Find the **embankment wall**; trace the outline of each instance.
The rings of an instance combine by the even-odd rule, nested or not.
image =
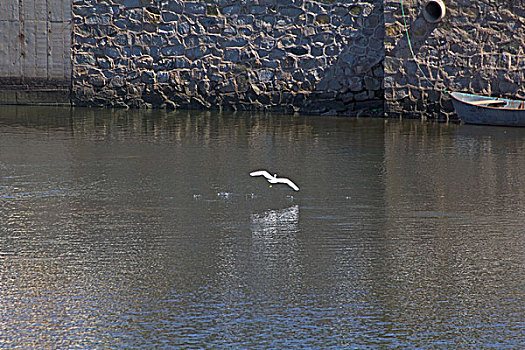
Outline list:
[[[242,1],[220,0],[197,1],[115,0],[100,1],[80,0],[73,2],[74,27],[73,34],[73,96],[75,104],[126,107],[207,108],[310,113],[333,115],[353,115],[364,112],[382,116],[383,98],[383,1],[352,1],[262,0]]]
[[[455,117],[447,91],[459,91],[501,96],[525,98],[525,4],[523,0],[443,0],[447,12],[441,21],[430,23],[424,16],[427,0],[206,0],[198,1],[164,0],[0,0],[0,103],[61,102],[84,106],[227,109],[309,113],[325,115],[347,115],[396,116],[447,119]]]

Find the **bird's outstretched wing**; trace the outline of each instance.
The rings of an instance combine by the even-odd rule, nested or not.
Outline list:
[[[289,179],[287,178],[276,178],[274,183],[281,183],[289,185],[292,188],[296,191],[299,191],[299,187]]]
[[[273,176],[265,170],[259,170],[250,173],[250,176],[264,176],[267,180],[272,179],[275,177]]]

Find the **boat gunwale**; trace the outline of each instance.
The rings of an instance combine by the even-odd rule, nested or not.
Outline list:
[[[451,92],[449,95],[455,100],[462,103],[475,107],[480,108],[497,110],[516,111],[525,111],[525,109],[506,107],[510,102],[522,103],[525,105],[525,101],[521,100],[517,100],[501,98],[485,96],[472,94],[459,92]],[[485,100],[494,101],[492,100],[502,101],[506,103],[506,105],[501,107],[495,106],[487,105],[472,103],[475,101],[468,101],[461,98],[454,94],[465,96],[470,96],[480,98],[476,102]]]

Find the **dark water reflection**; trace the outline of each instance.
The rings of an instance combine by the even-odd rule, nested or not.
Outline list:
[[[443,348],[519,348],[524,342],[524,331],[525,145],[525,130],[378,120],[177,112],[4,107],[0,109],[0,339],[1,347],[40,348],[111,348],[118,347],[175,348]],[[302,189],[298,192],[247,176],[249,171],[263,167],[292,178]]]

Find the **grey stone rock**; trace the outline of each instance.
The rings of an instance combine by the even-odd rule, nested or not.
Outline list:
[[[134,57],[142,56],[144,51],[143,51],[142,47],[138,46],[133,46],[131,49],[131,56],[136,56]]]
[[[325,55],[328,56],[336,56],[339,54],[340,50],[340,48],[335,45],[329,45],[325,47]]]
[[[190,24],[187,22],[181,22],[177,24],[177,29],[178,33],[182,35],[186,35],[190,33]]]
[[[106,4],[100,3],[95,5],[94,5],[92,9],[92,12],[94,12],[98,14],[112,14],[111,7]]]
[[[324,56],[324,50],[322,45],[312,45],[310,48],[311,52],[310,52],[312,56],[317,57]]]
[[[143,25],[142,23],[137,21],[133,21],[129,20],[130,21],[126,21],[125,25],[125,29],[126,29],[131,32],[138,32],[142,31],[143,27]]]
[[[239,62],[240,54],[240,53],[239,49],[226,49],[224,53],[224,58],[226,61],[230,61],[235,63]]]
[[[271,82],[274,76],[274,72],[270,70],[265,69],[258,71],[258,77],[260,82],[266,83]]]
[[[90,37],[85,37],[75,36],[74,40],[79,44],[93,46],[97,44],[98,40],[94,38]]]
[[[312,42],[322,43],[324,45],[330,44],[334,42],[334,36],[332,33],[326,32],[321,32],[323,33],[316,34],[314,35],[310,38]]]
[[[183,39],[184,45],[187,48],[195,47],[199,45],[201,41],[200,42],[200,37],[196,35],[190,35],[188,36],[187,36]]]
[[[178,57],[174,59],[174,67],[180,69],[186,69],[191,67],[191,63],[190,62],[187,58],[182,57]]]
[[[182,45],[178,45],[174,46],[170,46],[164,47],[161,49],[161,53],[164,55],[169,56],[179,56],[183,55],[185,51],[185,47]]]
[[[113,23],[117,28],[122,29],[126,29],[127,27],[128,21],[124,19],[118,19],[113,22]]]
[[[211,27],[215,27],[219,25],[220,23],[220,21],[215,17],[200,17],[199,16],[198,21],[204,28],[209,30]]]
[[[110,87],[119,88],[125,85],[125,79],[121,76],[119,75],[112,77],[108,85]]]
[[[293,69],[296,67],[297,63],[297,59],[293,57],[289,56],[286,56],[282,61],[282,68],[285,69]]]
[[[105,43],[101,43],[101,46],[93,48],[93,52],[94,56],[98,58],[99,57],[105,57],[105,47],[104,49]]]
[[[93,25],[92,27],[91,25],[92,36],[95,37],[102,38],[103,40],[107,40],[109,36],[110,37],[114,37],[117,33],[118,30],[114,27],[109,25]]]
[[[153,23],[145,22],[142,26],[143,30],[150,33],[155,33],[157,30],[157,25]]]
[[[123,4],[124,8],[138,8],[142,6],[140,0],[123,0]]]
[[[347,105],[348,104],[354,101],[354,94],[350,92],[346,92],[340,96],[342,102]]]
[[[499,83],[499,89],[501,93],[506,94],[515,94],[515,92],[519,90],[519,87],[517,83],[505,80],[504,80]]]
[[[186,56],[191,60],[195,60],[200,58],[208,54],[209,52],[208,48],[204,46],[200,46],[198,47],[194,47],[186,50]]]
[[[347,86],[350,91],[354,92],[358,92],[362,90],[363,88],[363,84],[361,78],[357,77],[350,77],[352,78],[348,79]]]
[[[249,28],[239,28],[238,33],[240,35],[247,37],[251,36],[253,33],[253,31]]]
[[[159,23],[157,26],[158,31],[162,33],[172,33],[176,30],[175,29],[174,23]]]
[[[162,71],[157,73],[157,81],[160,83],[168,83],[170,80],[170,76],[169,72]]]
[[[279,11],[281,15],[290,17],[294,18],[304,13],[303,9],[302,9],[298,7],[287,6],[285,7],[281,7],[279,10]]]
[[[155,46],[151,46],[153,47],[149,47],[149,51],[148,51],[150,56],[154,58],[159,58],[161,55],[160,48]]]
[[[107,47],[106,50],[106,55],[114,59],[119,58],[121,55],[118,49],[114,47]]]
[[[111,15],[109,14],[106,14],[102,15],[96,15],[90,16],[85,19],[85,23],[89,25],[109,25],[111,22]]]
[[[95,87],[100,88],[106,85],[106,80],[104,77],[100,76],[90,76],[88,80],[90,84],[94,86]]]
[[[141,81],[147,84],[154,84],[155,82],[155,73],[152,71],[143,71],[141,75]]]
[[[96,61],[94,56],[89,54],[79,54],[74,56],[75,57],[75,61],[78,65],[79,64],[95,65]]]
[[[259,61],[261,62],[261,66],[265,68],[271,68],[275,69],[280,67],[280,63],[278,60],[274,60],[262,59]]]
[[[281,60],[286,54],[286,52],[285,51],[280,49],[275,48],[271,50],[268,55],[270,59],[272,59]]]
[[[295,47],[287,48],[286,51],[298,56],[302,56],[308,54],[308,48],[303,46],[299,46]]]
[[[115,44],[122,47],[123,46],[129,45],[128,36],[127,34],[119,34],[115,36],[114,41]]]
[[[329,80],[328,85],[328,89],[326,90],[333,91],[337,91],[342,89],[343,85],[341,81],[335,77],[333,79]]]
[[[162,20],[165,22],[175,22],[179,20],[179,15],[174,12],[169,11],[165,11],[163,12],[162,13]]]
[[[366,89],[369,90],[378,90],[381,86],[381,82],[377,79],[369,76],[365,76],[364,79],[364,84]]]
[[[233,23],[237,26],[252,26],[254,22],[254,18],[253,14],[242,14],[235,16],[233,19]]]
[[[405,99],[405,98],[409,97],[409,93],[408,88],[399,88],[395,90],[394,95],[394,99],[399,100]]]
[[[170,0],[168,3],[168,10],[180,14],[183,12],[183,2],[180,0]]]
[[[267,13],[268,7],[266,6],[255,5],[251,5],[248,9],[248,12],[254,15],[262,15]]]
[[[121,14],[121,10],[119,5],[114,5],[110,6],[110,12],[115,16],[117,16]]]
[[[246,38],[236,38],[229,40],[225,41],[223,45],[225,48],[238,47],[242,47],[246,45],[247,45],[248,42]]]
[[[111,69],[113,65],[111,60],[110,60],[106,58],[98,58],[97,61],[97,66],[101,68],[102,69]]]
[[[368,98],[368,92],[366,91],[362,91],[362,92],[355,94],[354,97],[355,101],[359,102],[366,101]]]
[[[232,5],[234,6],[227,6],[223,8],[222,7],[221,13],[226,16],[229,16],[242,13],[241,12],[241,7],[237,5]]]
[[[142,96],[143,100],[147,103],[151,104],[152,106],[159,107],[166,101],[166,99],[160,91],[153,89],[147,89],[143,92]]]
[[[75,14],[80,17],[87,17],[93,14],[95,11],[94,7],[90,6],[77,6],[75,10]]]
[[[104,69],[103,68],[102,73],[105,78],[111,78],[115,76],[115,71],[112,69]]]
[[[229,26],[223,29],[223,34],[227,36],[233,36],[237,35],[237,29],[233,27]]]
[[[185,13],[197,15],[205,15],[206,13],[206,6],[203,4],[199,2],[184,2],[184,7],[183,12]]]

